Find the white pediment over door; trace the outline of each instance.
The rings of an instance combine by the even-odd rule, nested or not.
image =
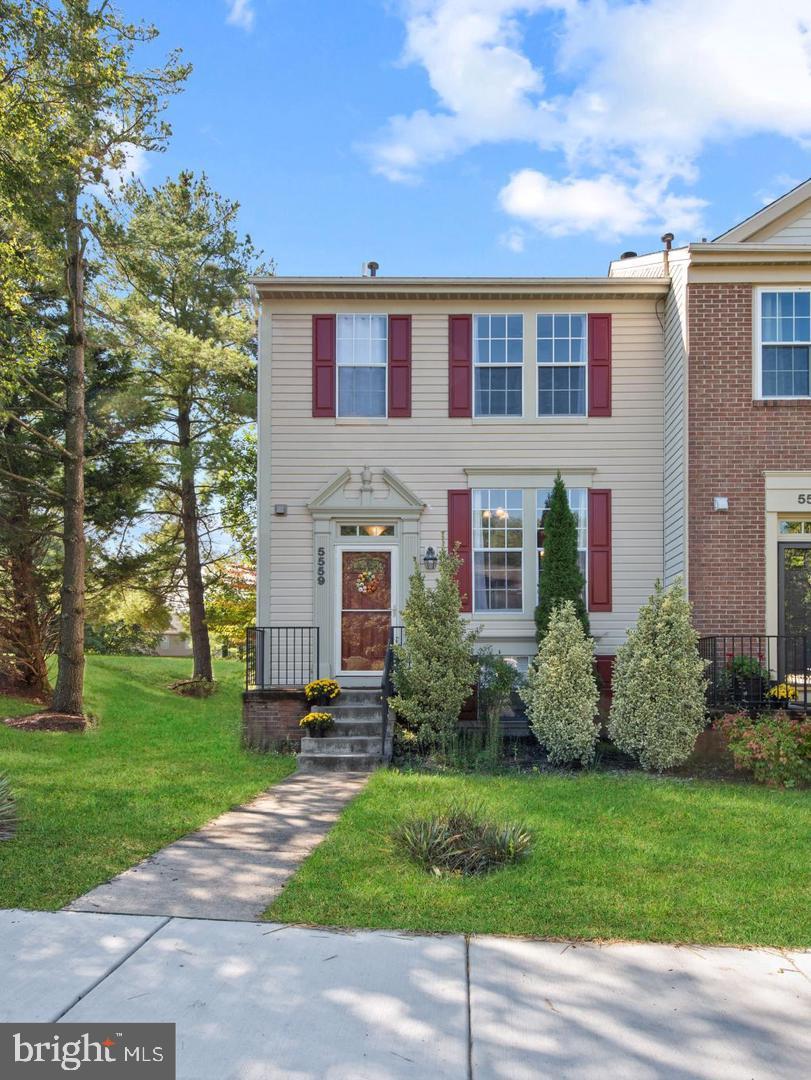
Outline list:
[[[366,465],[361,469],[352,470],[348,468],[338,475],[309,502],[308,507],[313,517],[360,517],[372,514],[394,518],[411,518],[420,516],[426,504],[389,469],[374,469]]]

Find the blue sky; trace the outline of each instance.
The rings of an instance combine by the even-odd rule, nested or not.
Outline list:
[[[185,167],[207,172],[217,189],[241,202],[243,227],[286,274],[357,274],[364,259],[378,259],[383,274],[546,275],[602,274],[619,251],[657,249],[662,231],[670,228],[680,242],[714,236],[811,173],[811,76],[804,0],[652,0],[636,4],[618,0],[252,0],[119,0],[127,17],[152,21],[162,33],[150,57],[178,45],[195,68],[184,93],[172,102],[168,115],[175,132],[167,153],[151,158],[142,177],[151,185]]]

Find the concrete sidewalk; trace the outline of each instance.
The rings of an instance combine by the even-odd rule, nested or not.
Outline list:
[[[284,780],[247,805],[225,813],[196,832],[183,837],[147,859],[73,901],[66,909],[76,911],[256,921],[310,852],[323,840],[347,804],[368,781],[369,773],[296,773]]]
[[[391,932],[335,932],[270,924],[84,914],[0,911],[0,1020],[169,1021],[176,1023],[179,1080],[384,1080],[444,1078],[486,1080],[554,1078],[645,1080],[782,1080],[807,1075],[811,1052],[811,953],[626,944],[603,946],[450,935],[414,936]]]

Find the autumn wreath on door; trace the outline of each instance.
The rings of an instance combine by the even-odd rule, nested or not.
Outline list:
[[[385,577],[385,563],[381,559],[373,557],[364,557],[353,561],[353,570],[357,572],[354,584],[355,590],[362,595],[370,595],[376,593]]]

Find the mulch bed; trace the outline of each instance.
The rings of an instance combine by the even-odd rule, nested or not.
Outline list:
[[[1,722],[5,725],[20,730],[83,733],[94,723],[89,716],[58,713],[51,711],[41,711],[36,713],[20,716],[2,718]]]

